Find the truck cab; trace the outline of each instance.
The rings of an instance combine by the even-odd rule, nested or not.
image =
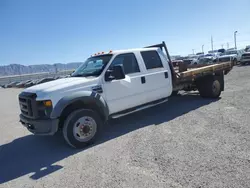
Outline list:
[[[73,147],[80,148],[93,142],[101,132],[102,127],[109,118],[116,118],[166,101],[173,91],[171,66],[170,68],[168,59],[161,49],[156,47],[144,48],[125,50],[98,53],[90,57],[68,77],[30,87],[24,90],[19,96],[19,101],[21,112],[20,117],[20,121],[30,132],[40,135],[53,135],[59,130],[63,130],[64,137],[68,144]]]

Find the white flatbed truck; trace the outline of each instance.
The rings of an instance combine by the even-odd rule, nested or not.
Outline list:
[[[70,77],[48,82],[27,88],[19,94],[19,102],[21,111],[20,118],[20,122],[31,132],[37,135],[53,135],[61,129],[65,139],[70,146],[77,148],[81,148],[94,142],[102,132],[102,128],[106,121],[111,118],[117,118],[167,101],[169,97],[181,90],[189,91],[197,89],[202,97],[214,98],[218,98],[224,89],[224,75],[228,73],[233,67],[232,62],[228,62],[195,68],[181,72],[176,72],[173,66],[165,43],[163,43],[143,48],[98,53],[88,58]]]

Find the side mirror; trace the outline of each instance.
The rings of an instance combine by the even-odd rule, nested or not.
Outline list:
[[[107,72],[105,74],[105,79],[106,81],[110,81],[115,79],[117,80],[124,79],[125,77],[124,68],[123,70],[123,65],[116,65],[112,67],[112,70],[107,70]]]

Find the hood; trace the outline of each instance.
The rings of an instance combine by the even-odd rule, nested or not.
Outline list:
[[[231,57],[236,57],[238,55],[236,54],[231,54],[227,55],[223,55],[218,58]]]
[[[97,84],[98,80],[98,78],[94,77],[71,77],[67,78],[64,78],[36,85],[28,88],[23,91],[26,92],[36,93],[38,97],[38,98],[42,98],[48,95],[55,95],[52,93],[61,94],[67,92],[74,92],[85,89],[85,90],[89,87],[91,87]]]

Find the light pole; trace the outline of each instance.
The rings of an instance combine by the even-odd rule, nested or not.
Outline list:
[[[204,43],[202,46],[202,53],[204,53]]]
[[[235,31],[234,34],[234,39],[235,45],[235,49],[237,49],[236,38],[237,31]]]
[[[211,46],[213,52],[213,36],[211,36]]]
[[[194,49],[192,49],[193,53],[194,56]]]

